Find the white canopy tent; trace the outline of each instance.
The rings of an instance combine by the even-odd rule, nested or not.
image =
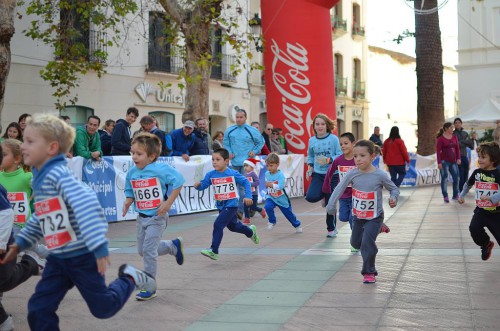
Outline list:
[[[490,98],[462,113],[457,116],[461,118],[463,125],[464,129],[492,129],[496,127],[496,120],[500,120],[500,104],[493,99]],[[453,123],[454,117],[446,120]]]

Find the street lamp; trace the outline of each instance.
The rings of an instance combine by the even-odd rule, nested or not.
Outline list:
[[[255,13],[253,18],[249,21],[249,25],[252,29],[252,33],[256,49],[257,52],[261,52],[263,51],[263,47],[261,46],[259,42],[262,31],[261,20],[258,13]]]

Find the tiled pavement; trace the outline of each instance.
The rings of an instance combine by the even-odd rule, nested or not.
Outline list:
[[[178,267],[173,256],[159,257],[158,297],[148,302],[137,302],[132,297],[118,315],[108,320],[98,320],[91,315],[77,290],[69,291],[59,310],[61,330],[201,330],[205,331],[316,330],[382,331],[409,330],[500,330],[500,254],[494,254],[487,263],[480,259],[480,250],[471,240],[468,227],[473,208],[472,193],[465,205],[443,204],[439,186],[403,188],[399,204],[395,209],[390,209],[385,201],[386,221],[392,232],[379,235],[377,265],[379,273],[376,284],[368,285],[362,283],[360,255],[350,253],[349,226],[341,223],[338,238],[325,238],[324,209],[318,204],[309,204],[303,199],[293,199],[293,208],[304,226],[304,233],[297,235],[287,221],[279,217],[277,226],[271,231],[266,231],[266,222],[257,216],[253,219],[261,237],[261,245],[255,245],[243,236],[226,231],[218,262],[199,255],[199,250],[209,247],[215,211],[171,218],[164,238],[183,237],[185,241],[186,263]],[[135,249],[135,227],[133,222],[111,224],[109,232],[112,264],[106,275],[109,282],[115,277],[119,265],[127,261],[141,266],[142,262]],[[26,302],[37,280],[33,278],[17,289],[5,294],[3,301],[7,310],[14,315],[16,330],[27,330],[26,315]]]

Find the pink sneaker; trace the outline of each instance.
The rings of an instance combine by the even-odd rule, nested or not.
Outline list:
[[[245,219],[241,222],[244,224],[250,224],[250,219],[248,218],[243,218]]]
[[[368,284],[375,283],[376,281],[375,274],[365,274],[363,279],[363,283]]]
[[[266,218],[267,215],[265,210],[263,207],[260,213],[262,217],[262,218]]]
[[[390,228],[384,223],[382,223],[379,233],[388,233],[390,232]]]

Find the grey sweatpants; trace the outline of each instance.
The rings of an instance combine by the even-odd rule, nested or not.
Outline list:
[[[139,255],[143,257],[144,265],[144,270],[151,275],[156,278],[157,270],[157,257],[160,255],[164,255],[168,254],[173,255],[177,254],[177,249],[173,244],[171,240],[161,240],[163,233],[166,228],[167,224],[168,215],[161,215],[163,216],[144,217],[138,216],[136,221],[137,237],[137,247]]]
[[[352,247],[362,250],[361,251],[363,262],[361,273],[362,275],[369,274],[378,274],[375,265],[375,261],[378,249],[375,241],[378,235],[383,221],[384,216],[383,214],[376,218],[368,220],[354,217],[351,237],[350,241]]]

